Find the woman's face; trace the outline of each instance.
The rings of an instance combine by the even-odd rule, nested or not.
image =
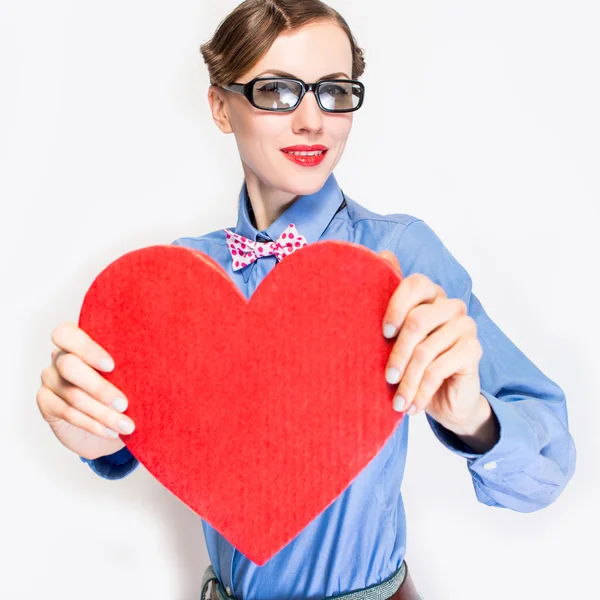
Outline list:
[[[300,104],[294,111],[283,113],[264,111],[253,107],[247,99],[241,95],[211,86],[209,96],[214,118],[221,130],[235,135],[249,190],[260,188],[262,197],[269,197],[278,202],[291,196],[312,194],[320,189],[341,158],[353,122],[353,113],[325,113],[319,107],[313,92],[307,92]],[[258,76],[281,75],[272,71],[279,70],[310,84],[324,78],[352,78],[352,57],[350,41],[344,31],[333,22],[315,22],[292,32],[281,33],[264,57],[245,75],[237,79],[235,83],[245,83]],[[304,166],[291,161],[280,149],[298,145],[318,145],[328,147],[324,160],[316,166]]]

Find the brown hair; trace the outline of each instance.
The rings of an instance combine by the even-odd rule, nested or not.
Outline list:
[[[246,0],[239,5],[220,23],[211,40],[200,46],[200,51],[208,68],[210,83],[218,86],[231,84],[248,71],[265,55],[279,34],[284,31],[294,30],[314,21],[323,20],[333,21],[345,31],[350,41],[353,56],[352,79],[356,79],[362,75],[366,64],[364,60],[363,51],[358,45],[345,19],[334,9],[319,0]]]

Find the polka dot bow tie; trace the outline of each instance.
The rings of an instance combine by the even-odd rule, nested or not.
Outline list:
[[[263,256],[275,255],[279,262],[286,256],[292,253],[296,250],[308,244],[306,240],[296,229],[293,223],[287,227],[276,241],[272,242],[257,242],[225,229],[226,235],[226,242],[232,256],[233,270],[237,271],[252,263]]]

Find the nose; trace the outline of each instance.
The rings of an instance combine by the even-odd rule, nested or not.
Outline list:
[[[294,130],[319,131],[323,128],[324,115],[318,104],[314,91],[308,91],[304,96],[298,107],[292,112]]]

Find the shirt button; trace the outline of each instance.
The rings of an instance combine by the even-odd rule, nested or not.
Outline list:
[[[497,462],[495,461],[491,461],[484,464],[483,467],[486,470],[491,470],[496,468],[497,464]]]
[[[231,588],[228,586],[226,586],[226,592],[228,596],[231,596]]]

